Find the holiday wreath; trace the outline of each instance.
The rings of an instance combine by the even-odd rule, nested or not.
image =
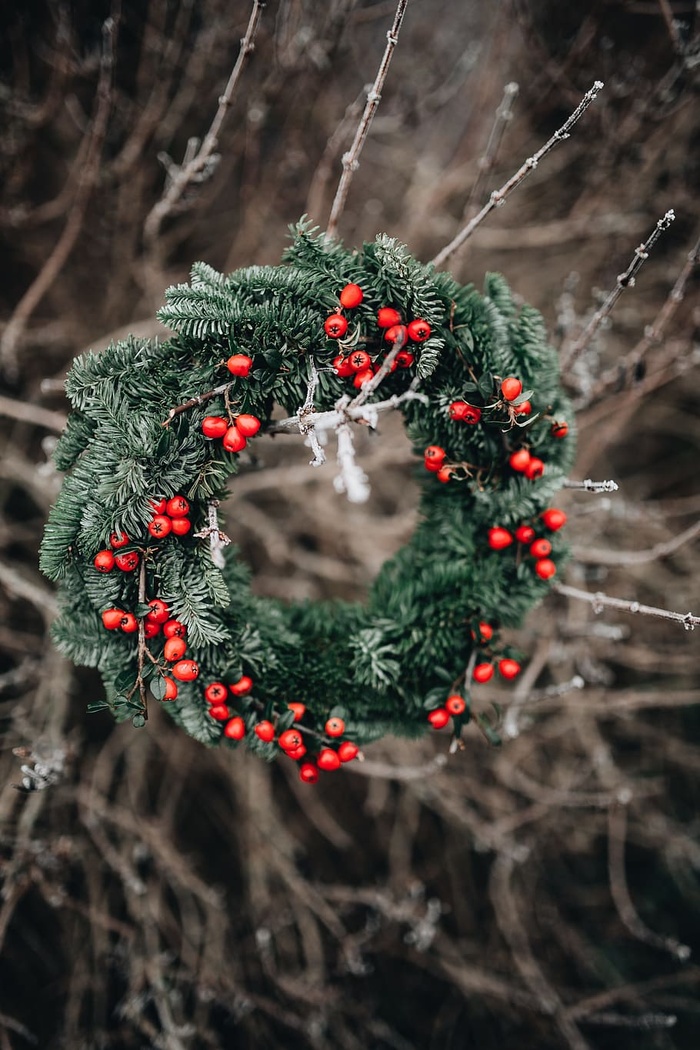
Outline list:
[[[160,318],[175,334],[167,342],[130,338],[76,359],[66,384],[74,410],[54,455],[59,469],[69,472],[47,525],[40,566],[58,584],[61,613],[53,628],[56,644],[73,661],[100,669],[108,698],[90,706],[143,726],[149,697],[162,702],[183,730],[207,745],[246,746],[269,759],[284,751],[298,762],[305,781],[356,756],[360,745],[388,733],[414,734],[452,722],[456,736],[470,719],[472,684],[517,676],[521,665],[500,635],[545,595],[566,551],[559,532],[566,515],[550,504],[573,460],[572,411],[560,385],[556,352],[548,345],[541,315],[529,305],[517,306],[503,277],[487,274],[483,294],[414,259],[403,246],[385,235],[353,251],[300,223],[280,266],[244,268],[225,277],[201,262],[193,267],[190,284],[169,288]],[[364,605],[339,602],[285,604],[253,595],[248,570],[225,545],[216,510],[230,477],[251,463],[255,436],[296,428],[322,462],[324,437],[336,436],[340,469],[335,487],[357,501],[366,495],[366,479],[352,452],[353,426],[375,427],[387,407],[399,410],[421,464],[420,521],[413,537],[381,570]]]

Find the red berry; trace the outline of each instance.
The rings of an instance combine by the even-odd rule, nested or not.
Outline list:
[[[443,483],[449,482],[452,476],[453,472],[451,468],[447,466],[442,466],[437,470],[436,475],[437,480]]]
[[[332,717],[326,721],[324,729],[326,734],[331,737],[337,737],[342,736],[345,731],[345,723],[342,718]]]
[[[115,567],[115,558],[113,554],[110,550],[101,550],[95,557],[93,563],[96,570],[102,573],[108,573]]]
[[[115,556],[115,564],[121,571],[128,572],[134,571],[139,566],[139,557],[138,553],[132,551],[127,553],[119,554]]]
[[[245,448],[247,443],[245,436],[234,426],[230,426],[223,438],[223,446],[226,451],[233,453],[237,453],[241,451]]]
[[[355,374],[353,381],[354,386],[359,389],[365,385],[374,377],[373,369],[369,368]]]
[[[274,726],[270,721],[262,720],[254,726],[254,731],[258,738],[265,742],[269,742],[274,739],[275,731]]]
[[[139,626],[137,618],[131,613],[125,613],[122,617],[120,623],[120,629],[126,633],[135,633],[138,629]]]
[[[248,694],[253,689],[253,680],[248,676],[244,675],[236,682],[228,686],[234,696],[243,696]]]
[[[389,342],[392,343],[398,342],[405,343],[407,336],[407,329],[405,325],[397,324],[388,328],[385,332],[384,339]]]
[[[104,611],[101,616],[104,627],[108,630],[115,630],[120,627],[122,618],[125,615],[123,610],[115,608],[111,608]]]
[[[552,547],[551,543],[545,539],[536,539],[530,547],[529,552],[534,558],[546,558],[551,553]]]
[[[461,715],[466,710],[466,703],[462,696],[458,694],[453,694],[447,698],[445,706],[450,715],[455,716]]]
[[[341,766],[341,761],[336,751],[330,748],[322,748],[317,757],[317,764],[318,768],[327,771],[332,771],[337,769]]]
[[[535,572],[541,579],[548,579],[556,574],[556,565],[551,559],[543,558],[535,562]]]
[[[286,751],[295,751],[303,745],[303,739],[301,734],[298,730],[292,729],[287,729],[280,734],[278,741],[281,748]]]
[[[240,740],[244,738],[246,732],[244,720],[240,717],[235,717],[226,724],[224,730],[224,734],[228,739]]]
[[[297,761],[301,759],[307,752],[306,748],[302,743],[300,746],[294,749],[289,750],[285,750],[285,755],[292,760]]]
[[[180,681],[186,682],[195,680],[199,673],[199,665],[193,660],[181,660],[174,664],[171,670],[173,677]]]
[[[377,314],[377,323],[380,328],[388,328],[401,322],[401,315],[396,309],[388,307],[381,307]]]
[[[208,416],[202,421],[201,428],[204,435],[208,438],[222,438],[228,429],[229,423],[224,417],[218,416]]]
[[[450,715],[448,711],[445,707],[440,707],[429,712],[427,716],[427,720],[436,731],[446,726],[450,719]]]
[[[167,502],[166,498],[162,498],[158,500],[149,500],[149,506],[153,512],[154,515],[160,515],[165,513]]]
[[[312,762],[302,763],[299,769],[299,775],[301,780],[306,783],[314,783],[318,781],[319,776],[317,767]]]
[[[163,633],[167,638],[176,637],[185,638],[187,631],[186,625],[176,619],[170,619],[163,625]]]
[[[506,529],[499,527],[494,527],[489,529],[488,534],[488,545],[493,550],[501,550],[506,548],[512,544],[513,540],[513,536]]]
[[[171,518],[179,518],[186,517],[190,512],[190,505],[183,495],[176,495],[167,501],[166,508],[167,515]]]
[[[228,691],[224,683],[218,681],[209,684],[205,689],[204,696],[208,704],[222,704],[226,699],[228,695]]]
[[[294,712],[294,722],[300,721],[303,717],[306,711],[306,707],[303,703],[297,702],[291,702],[287,704],[288,708]]]
[[[329,316],[324,323],[324,329],[328,337],[334,339],[341,338],[346,332],[348,328],[348,321],[343,315],[335,313]]]
[[[169,610],[167,604],[162,600],[157,598],[148,602],[150,612],[146,615],[154,622],[158,624],[164,624],[169,618]]]
[[[531,457],[525,470],[525,474],[528,479],[534,480],[542,476],[545,469],[545,465],[543,461],[536,457]]]
[[[144,636],[147,640],[160,634],[161,629],[159,624],[151,620],[150,621],[147,616],[144,621]]]
[[[241,414],[236,418],[235,423],[236,429],[245,437],[252,437],[260,430],[261,422],[257,417],[249,414]]]
[[[531,401],[527,400],[515,406],[518,415],[530,416],[532,410]]]
[[[527,468],[531,458],[528,450],[524,448],[521,448],[510,454],[508,462],[512,469],[518,472],[524,472]]]
[[[113,549],[118,549],[127,545],[130,541],[128,536],[124,531],[118,532],[111,532],[109,539],[110,545]]]
[[[248,376],[254,362],[248,355],[242,354],[235,354],[228,359],[226,363],[226,367],[233,376],[244,378]]]
[[[424,451],[424,456],[427,467],[428,461],[435,466],[427,469],[439,469],[445,461],[446,453],[442,447],[435,445],[429,445]]]
[[[396,363],[399,368],[409,368],[414,364],[415,358],[413,354],[406,350],[403,349],[397,352]]]
[[[148,525],[148,530],[151,536],[157,539],[165,538],[172,530],[172,521],[167,515],[156,515]]]
[[[418,342],[422,342],[428,339],[431,333],[431,327],[428,322],[422,319],[415,319],[408,324],[408,337],[413,341]]]
[[[520,525],[515,531],[515,537],[518,542],[522,544],[530,544],[535,537],[535,531],[532,527],[525,525]]]
[[[184,640],[180,638],[174,637],[166,640],[163,650],[163,657],[169,662],[178,661],[185,654],[187,646]]]
[[[509,658],[504,658],[498,661],[498,668],[499,672],[503,678],[510,680],[514,679],[521,672],[521,665],[516,661]]]
[[[353,374],[354,370],[352,367],[348,358],[341,355],[339,355],[334,358],[332,363],[334,370],[339,377],[346,377]]]
[[[567,515],[562,510],[555,508],[549,508],[542,512],[540,516],[545,526],[552,531],[556,531],[565,525],[567,520]]]
[[[464,422],[471,425],[478,423],[481,417],[481,408],[473,406],[464,401],[458,400],[450,404],[449,409],[449,414],[452,420],[457,421]]]
[[[164,701],[172,700],[176,698],[178,694],[178,688],[175,682],[169,676],[163,676],[163,680],[165,684],[165,693],[162,699]]]
[[[172,531],[173,535],[181,537],[187,534],[191,529],[191,521],[187,518],[174,518],[172,521]]]
[[[564,439],[568,434],[569,427],[567,422],[562,421],[552,423],[550,430],[551,435],[558,439]]]
[[[362,290],[358,284],[349,283],[340,291],[339,300],[342,306],[347,309],[351,309],[356,307],[362,302],[364,297]]]
[[[356,373],[362,372],[371,367],[371,357],[364,351],[360,350],[356,350],[348,357],[348,363],[351,370]]]
[[[226,704],[216,704],[209,707],[208,714],[217,721],[227,721],[230,717],[230,710]]]
[[[490,663],[483,663],[475,665],[473,672],[473,676],[474,680],[480,683],[488,682],[493,676],[494,672],[494,666]]]
[[[493,636],[493,627],[489,624],[485,622],[480,622],[478,625],[477,631],[471,630],[471,636],[473,640],[482,643],[490,641]]]
[[[360,751],[358,745],[351,741],[344,741],[339,745],[337,753],[341,763],[351,761],[359,755]]]
[[[513,401],[522,393],[522,384],[520,380],[514,377],[507,377],[501,381],[501,392],[504,399],[508,401]]]

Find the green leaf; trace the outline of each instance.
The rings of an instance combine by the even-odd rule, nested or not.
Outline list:
[[[296,716],[292,710],[286,710],[279,718],[277,724],[278,732],[284,731],[286,729],[290,728],[293,724]]]
[[[88,703],[87,708],[87,713],[96,713],[103,710],[110,710],[110,705],[106,701],[102,700],[92,702]]]
[[[130,688],[135,682],[135,675],[133,669],[127,669],[120,672],[116,677],[113,682],[115,690],[119,693]]]
[[[151,692],[155,699],[160,701],[164,699],[166,691],[166,683],[163,676],[158,676],[151,681],[149,687]]]

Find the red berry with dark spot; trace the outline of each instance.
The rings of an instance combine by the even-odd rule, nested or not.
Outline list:
[[[501,383],[501,393],[504,399],[511,402],[515,400],[522,392],[522,384],[520,380],[515,377],[505,377]]]
[[[154,515],[160,515],[165,513],[167,502],[166,498],[162,498],[158,500],[149,500],[149,506],[153,512]]]
[[[527,525],[520,525],[515,531],[515,537],[518,542],[522,544],[529,544],[535,539],[535,530],[531,527]]]
[[[299,760],[306,755],[307,751],[306,747],[302,743],[300,746],[294,749],[285,751],[286,756],[295,761]]]
[[[196,679],[199,673],[199,665],[193,660],[181,660],[174,664],[171,670],[172,676],[180,681],[192,681]]]
[[[163,676],[163,680],[165,684],[165,693],[162,699],[164,701],[174,700],[178,694],[178,688],[175,682],[169,676]]]
[[[167,515],[156,515],[148,525],[148,530],[151,536],[156,539],[160,539],[164,538],[170,534],[172,530],[172,521]]]
[[[551,553],[552,547],[551,543],[545,539],[536,539],[530,547],[529,552],[534,558],[546,558]]]
[[[480,683],[488,682],[493,676],[494,672],[494,666],[490,663],[483,663],[475,665],[473,672],[473,676],[474,680]]]
[[[399,368],[409,368],[414,364],[415,358],[413,354],[406,350],[403,349],[398,352],[395,360]]]
[[[164,624],[169,618],[169,610],[167,604],[162,600],[157,598],[148,602],[150,611],[148,614],[149,619],[158,624]]]
[[[221,704],[228,698],[228,691],[226,685],[222,682],[217,681],[209,684],[205,689],[204,696],[208,704]]]
[[[567,422],[563,421],[555,422],[551,425],[550,432],[552,436],[558,439],[564,439],[568,434],[569,428]]]
[[[191,529],[191,521],[187,518],[174,518],[172,521],[172,531],[173,535],[181,537],[189,533]]]
[[[369,368],[355,374],[353,381],[354,386],[359,389],[365,385],[374,377],[373,369]]]
[[[436,473],[436,477],[439,482],[444,483],[448,483],[451,479],[453,472],[452,468],[448,466],[442,466]]]
[[[330,748],[322,748],[318,755],[316,760],[318,768],[327,771],[332,771],[338,769],[342,763],[336,751]]]
[[[294,751],[303,745],[303,739],[301,734],[298,730],[292,729],[287,729],[280,734],[278,741],[281,748],[286,751]]]
[[[104,611],[101,616],[104,627],[108,630],[115,630],[119,628],[125,611],[115,608],[111,608]]]
[[[132,551],[127,553],[119,554],[115,556],[115,564],[121,571],[128,572],[134,571],[139,566],[139,557],[138,553]]]
[[[363,292],[359,285],[353,283],[349,283],[340,291],[339,300],[342,306],[347,309],[352,309],[356,307],[362,302],[364,297]]]
[[[111,572],[115,565],[115,557],[111,550],[101,550],[95,557],[93,563],[95,568],[98,572],[105,573]]]
[[[248,355],[242,354],[234,354],[226,361],[226,367],[233,376],[244,378],[248,376],[253,365],[253,361]]]
[[[334,370],[338,376],[344,378],[355,373],[351,365],[349,358],[342,355],[339,355],[334,358],[332,362]]]
[[[186,625],[176,619],[170,619],[163,625],[163,633],[167,638],[176,637],[185,638],[187,631]]]
[[[405,325],[397,324],[386,329],[384,337],[385,341],[392,343],[400,342],[402,344],[406,343],[407,333],[407,329]]]
[[[356,350],[349,356],[348,360],[349,366],[352,372],[358,373],[366,370],[371,367],[371,357],[364,351],[360,350]]]
[[[317,766],[310,762],[306,762],[301,765],[299,769],[299,775],[301,780],[306,783],[314,783],[318,781],[319,777]]]
[[[184,656],[187,646],[183,639],[175,637],[167,639],[164,645],[163,652],[164,659],[169,662],[178,661]]]
[[[521,672],[521,665],[516,661],[509,658],[504,658],[498,661],[498,668],[499,672],[503,678],[510,680],[514,679]]]
[[[562,510],[555,508],[549,508],[542,512],[540,516],[545,526],[552,531],[556,531],[565,525],[567,520],[567,515]]]
[[[451,694],[446,701],[445,706],[450,715],[457,716],[463,714],[466,708],[466,703],[463,697],[458,694]]]
[[[448,410],[452,420],[474,425],[480,421],[481,415],[481,410],[478,406],[473,406],[462,400],[458,400],[451,403]]]
[[[236,682],[228,686],[233,695],[238,697],[246,695],[251,692],[253,685],[253,680],[248,676],[244,675]]]
[[[269,721],[263,720],[255,725],[254,730],[259,739],[265,742],[271,742],[274,738],[275,732],[274,725]]]
[[[527,400],[515,406],[518,415],[530,416],[532,410],[531,401]]]
[[[410,322],[407,327],[408,333],[408,337],[413,341],[418,342],[422,342],[428,339],[431,333],[431,327],[429,323],[422,319],[415,319]]]
[[[118,532],[111,532],[109,539],[110,545],[113,549],[118,549],[127,545],[130,541],[128,536],[124,531]]]
[[[531,457],[525,470],[525,474],[528,479],[533,480],[540,478],[543,474],[545,469],[545,465],[543,461],[536,457]]]
[[[401,322],[401,315],[396,309],[388,307],[381,307],[377,314],[377,323],[380,328],[388,328]]]
[[[167,501],[166,506],[166,513],[171,518],[179,518],[186,517],[190,511],[190,504],[184,496],[180,495],[176,495]]]
[[[542,558],[535,562],[535,572],[541,579],[548,579],[552,577],[556,574],[556,566],[554,562],[547,558]]]
[[[239,432],[245,437],[251,437],[258,433],[261,426],[261,422],[256,416],[248,414],[240,414],[235,420],[235,425]]]
[[[125,613],[122,617],[120,624],[120,629],[126,633],[135,633],[139,627],[137,618],[131,613]]]
[[[513,541],[513,537],[509,531],[500,527],[494,527],[489,529],[488,534],[488,544],[491,549],[497,551],[502,550],[511,545]]]
[[[337,339],[342,337],[347,332],[348,326],[348,321],[343,315],[335,313],[329,316],[324,323],[324,330],[329,338]]]
[[[331,737],[337,737],[342,736],[345,731],[345,723],[343,719],[338,717],[331,717],[326,721],[324,729],[326,734]]]
[[[161,633],[161,628],[159,624],[150,620],[146,617],[144,621],[144,638],[149,639],[157,636]]]
[[[240,740],[244,738],[246,732],[244,720],[240,717],[235,717],[227,723],[224,729],[224,734],[228,739]]]
[[[438,730],[446,726],[450,719],[450,715],[446,707],[441,707],[428,712],[427,719],[433,729]]]
[[[524,472],[527,468],[531,458],[529,451],[525,448],[521,448],[510,454],[508,462],[512,469],[518,472]]]
[[[358,745],[351,741],[345,741],[339,745],[337,753],[341,763],[351,761],[359,755],[360,751]]]
[[[441,446],[431,445],[424,450],[424,458],[427,469],[436,470],[440,469],[446,458],[446,452]],[[430,462],[431,466],[427,466]]]
[[[214,439],[223,437],[228,428],[229,424],[226,418],[219,416],[208,416],[202,421],[201,428],[204,435],[208,438]]]

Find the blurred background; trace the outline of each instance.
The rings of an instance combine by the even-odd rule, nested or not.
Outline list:
[[[269,0],[212,159],[170,210],[154,212],[212,122],[252,12],[244,0],[31,1],[0,13],[0,878],[0,1050],[287,1048],[410,1050],[478,1048],[689,1048],[699,1046],[700,828],[698,633],[682,625],[553,594],[510,639],[526,654],[528,667],[517,689],[482,688],[483,701],[502,704],[500,748],[473,729],[453,756],[442,733],[411,742],[387,738],[316,790],[298,782],[292,765],[204,749],[178,731],[158,708],[142,732],[84,710],[102,692],[98,676],[61,660],[47,637],[56,599],[35,566],[43,523],[62,482],[48,459],[67,412],[61,384],[74,355],[128,334],[166,336],[153,317],[167,285],[184,279],[196,258],[223,270],[279,260],[289,225],[305,213],[324,228],[347,149],[386,43],[395,0]],[[658,220],[671,207],[677,217],[589,346],[564,371],[578,409],[579,455],[573,479],[615,480],[617,492],[563,491],[575,556],[565,575],[568,586],[698,615],[699,318],[699,278],[690,258],[700,233],[700,24],[694,0],[411,0],[378,111],[338,229],[350,245],[388,231],[428,261],[564,120],[596,78],[606,86],[574,131],[447,264],[458,279],[481,286],[486,270],[502,271],[517,293],[540,309],[563,358]],[[257,593],[287,598],[362,597],[381,563],[409,537],[415,521],[415,463],[398,424],[387,419],[361,452],[374,491],[369,505],[351,506],[332,489],[332,470],[308,469],[308,450],[292,437],[262,442],[263,469],[240,476],[227,508],[228,530],[253,569]]]

